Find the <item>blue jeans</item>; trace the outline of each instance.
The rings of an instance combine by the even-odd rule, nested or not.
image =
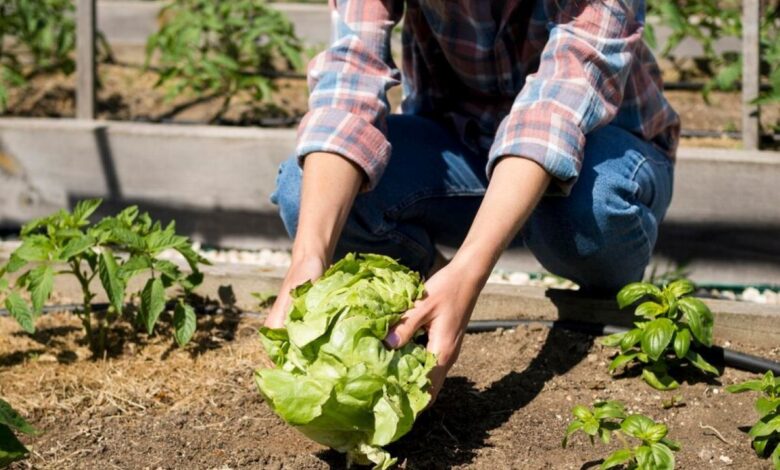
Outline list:
[[[671,201],[673,181],[673,166],[667,157],[648,142],[616,126],[606,126],[587,135],[584,162],[580,175],[569,196],[544,196],[512,245],[525,245],[546,269],[555,274],[575,281],[584,289],[615,290],[629,282],[641,280],[657,239],[658,227]],[[485,174],[486,157],[467,149],[447,127],[435,121],[417,116],[391,115],[388,119],[388,138],[392,145],[392,159],[375,190],[358,195],[337,246],[336,257],[351,251],[386,254],[423,273],[428,272],[434,260],[435,244],[458,246],[463,241],[480,205],[488,183]],[[294,237],[297,228],[302,173],[294,157],[281,164],[272,202],[279,206],[280,215],[290,236]]]

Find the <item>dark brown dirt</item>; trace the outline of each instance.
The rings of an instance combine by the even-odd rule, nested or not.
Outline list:
[[[114,357],[94,361],[80,341],[79,323],[69,314],[54,314],[39,320],[39,331],[32,337],[23,334],[8,317],[0,318],[0,393],[46,433],[26,441],[34,452],[28,461],[11,468],[69,469],[74,468],[170,469],[187,468],[343,468],[344,456],[311,442],[282,422],[266,406],[255,390],[251,372],[260,364],[262,353],[255,334],[260,319],[220,315],[202,319],[194,344],[181,351],[166,339],[138,336],[139,345],[127,342]],[[721,379],[706,381],[694,374],[677,392],[655,392],[634,375],[612,379],[605,369],[611,353],[585,335],[530,326],[512,330],[466,336],[460,362],[454,367],[437,403],[421,416],[413,431],[389,449],[407,469],[452,468],[593,469],[612,446],[592,446],[580,435],[564,450],[559,445],[573,405],[606,398],[621,400],[632,410],[644,413],[671,426],[670,436],[683,444],[677,456],[679,468],[769,469],[769,464],[753,455],[746,434],[740,430],[754,419],[751,396],[726,394],[721,386],[752,377],[748,373],[727,369]],[[731,347],[780,360],[780,349],[764,351],[737,345]],[[681,394],[684,406],[663,410],[661,400]],[[726,444],[700,426],[713,426],[730,444]]]

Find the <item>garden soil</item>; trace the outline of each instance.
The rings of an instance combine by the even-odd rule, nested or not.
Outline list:
[[[9,317],[0,317],[0,395],[26,416],[44,434],[22,438],[33,451],[27,462],[13,464],[11,469],[211,469],[270,468],[311,469],[344,468],[345,456],[313,443],[276,417],[257,393],[252,371],[262,364],[263,353],[256,334],[262,319],[229,312],[201,317],[194,342],[180,350],[164,334],[150,338],[127,327],[112,330],[115,348],[103,358],[94,360],[81,342],[80,324],[74,316],[63,312],[42,317],[36,335],[25,335]],[[632,412],[642,412],[670,426],[670,437],[683,444],[677,456],[678,469],[770,469],[769,463],[754,456],[745,430],[756,417],[750,395],[730,395],[722,387],[755,376],[728,368],[719,380],[707,380],[693,373],[678,391],[662,393],[647,387],[635,373],[611,378],[606,369],[612,352],[590,336],[531,325],[512,330],[466,335],[459,362],[455,365],[437,402],[420,417],[411,433],[389,447],[404,469],[459,468],[492,469],[593,469],[616,444],[592,446],[582,435],[573,438],[567,450],[560,446],[574,404],[588,404],[597,399],[623,400]],[[779,360],[780,348],[763,351],[734,343],[733,348]],[[676,406],[664,410],[662,402],[677,396]]]
[[[235,97],[224,113],[220,114],[223,98],[184,92],[178,96],[166,97],[165,88],[155,88],[158,76],[153,70],[144,71],[140,66],[131,64],[104,64],[99,67],[100,85],[98,92],[98,119],[149,122],[200,123],[211,122],[226,125],[288,127],[296,125],[307,109],[308,95],[306,81],[301,78],[282,78],[273,81],[277,90],[268,102],[259,102],[245,92]],[[707,103],[699,91],[668,91],[666,95],[681,117],[684,128],[689,130],[738,131],[741,125],[741,96],[737,93],[712,92]],[[36,77],[31,80],[31,86],[25,90],[12,90],[6,115],[33,117],[73,117],[75,112],[74,76],[50,75]],[[740,148],[741,141],[725,137],[684,138],[683,145],[729,148]],[[765,130],[769,131],[780,124],[780,104],[770,104],[762,107],[762,120]],[[401,99],[400,86],[390,91],[389,99],[393,109],[397,109]]]

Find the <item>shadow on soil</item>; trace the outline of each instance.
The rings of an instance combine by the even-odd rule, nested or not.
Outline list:
[[[510,373],[483,390],[478,390],[472,382],[462,377],[453,377],[448,379],[435,405],[422,415],[412,431],[399,442],[390,446],[388,450],[399,458],[399,462],[406,461],[406,468],[448,468],[471,463],[476,456],[479,449],[489,445],[488,441],[491,431],[500,427],[519,409],[531,402],[541,391],[547,381],[557,375],[564,374],[585,358],[593,341],[593,337],[552,329],[539,353],[523,371]],[[330,464],[334,460],[322,455]]]

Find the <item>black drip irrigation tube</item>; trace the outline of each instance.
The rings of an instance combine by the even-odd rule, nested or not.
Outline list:
[[[612,325],[572,321],[568,320],[562,321],[536,320],[517,319],[513,320],[471,320],[466,329],[466,333],[479,333],[495,331],[499,329],[514,329],[520,326],[533,324],[542,326],[552,329],[560,329],[582,333],[595,336],[600,336],[629,331],[628,328]],[[714,346],[699,351],[705,359],[716,364],[756,373],[763,373],[770,370],[775,374],[780,375],[780,363],[756,356],[743,353],[718,346]],[[49,313],[65,311],[74,312],[81,310],[82,304],[65,304],[61,305],[43,306],[42,313]],[[212,306],[203,307],[199,306],[195,308],[198,313],[215,314],[220,307]],[[93,311],[108,310],[109,303],[96,303],[91,306]],[[240,316],[250,318],[258,318],[264,316],[257,312],[242,312]],[[0,316],[9,316],[8,309],[0,309]],[[175,303],[171,303],[165,307],[173,307]]]
[[[583,322],[569,321],[515,320],[472,320],[468,325],[466,331],[470,333],[477,333],[494,331],[500,329],[513,329],[523,325],[536,324],[552,329],[562,329],[597,336],[626,332],[628,328],[617,326]],[[763,373],[770,370],[775,374],[780,374],[780,363],[756,356],[743,353],[718,346],[714,346],[697,351],[706,359],[716,364],[756,373]]]

